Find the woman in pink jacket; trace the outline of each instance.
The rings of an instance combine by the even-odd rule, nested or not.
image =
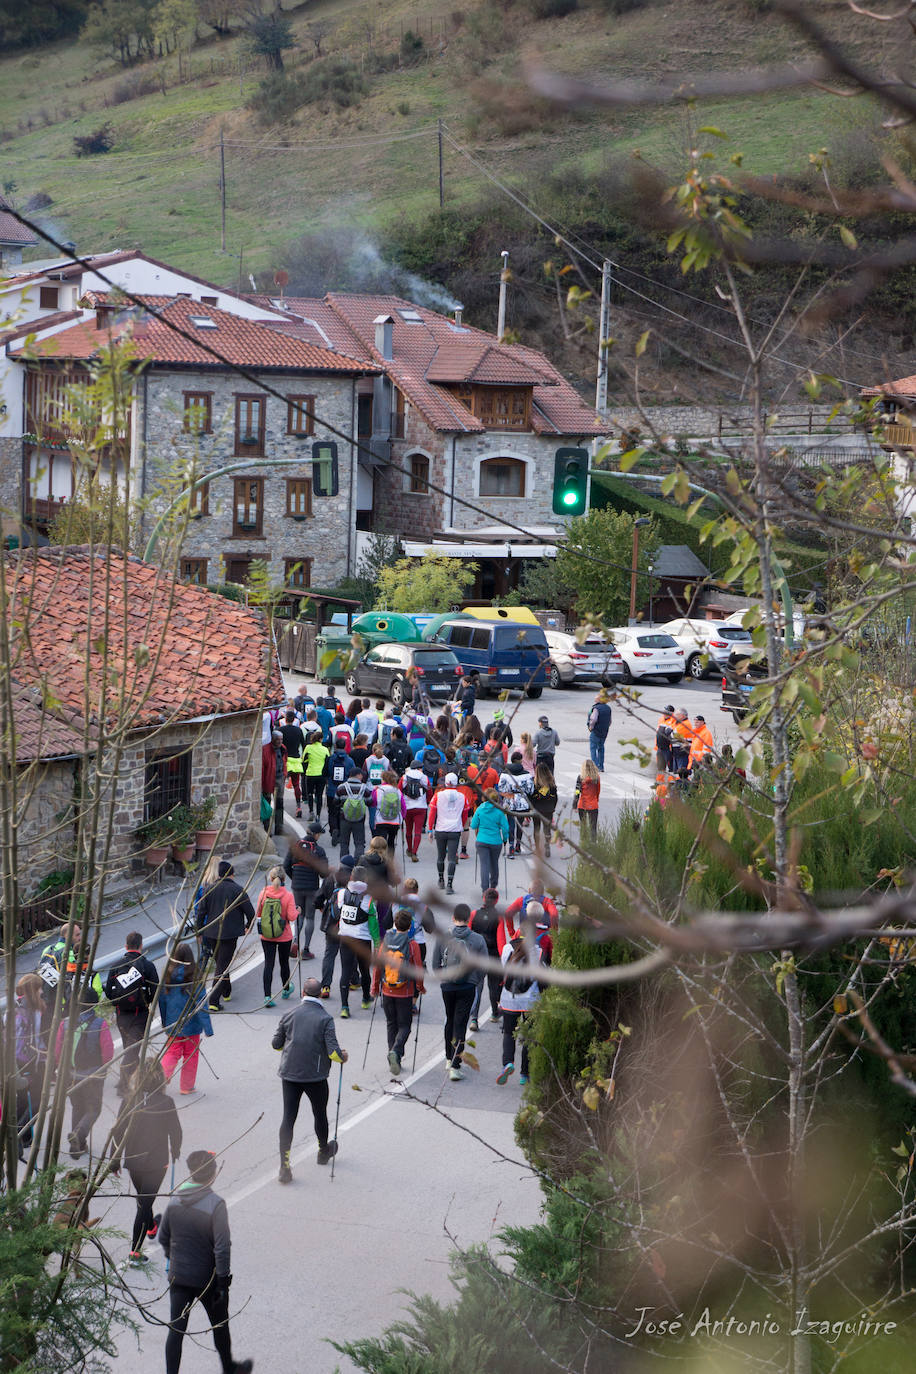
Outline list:
[[[279,957],[283,999],[288,999],[292,991],[290,976],[290,953],[292,948],[293,930],[299,912],[292,894],[285,886],[285,873],[279,865],[269,870],[267,884],[259,895],[256,908],[256,917],[264,955],[263,985],[266,1007],[276,1006],[271,991],[275,961]]]

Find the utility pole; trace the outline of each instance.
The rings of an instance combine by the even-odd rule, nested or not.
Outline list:
[[[439,203],[440,211],[444,206],[444,190],[443,167],[443,125],[441,117],[438,120],[437,132],[438,148],[438,167],[439,189]]]
[[[220,132],[220,183],[221,205],[221,249],[224,253],[226,249],[226,188],[225,165],[224,134],[221,127]]]
[[[498,342],[503,342],[505,331],[507,285],[509,277],[508,261],[509,255],[507,249],[501,252],[502,264],[500,279],[497,332]]]
[[[602,276],[601,299],[598,336],[598,360],[595,409],[604,414],[607,408],[608,364],[608,340],[610,332],[610,303],[611,263],[605,259],[602,264]]]

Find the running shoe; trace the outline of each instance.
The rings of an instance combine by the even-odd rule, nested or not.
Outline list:
[[[514,1064],[510,1063],[510,1064],[505,1065],[501,1072],[497,1077],[496,1082],[501,1085],[505,1085],[511,1075],[514,1071]]]

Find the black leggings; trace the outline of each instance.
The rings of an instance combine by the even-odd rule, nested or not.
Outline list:
[[[310,814],[314,812],[316,817],[320,816],[322,801],[325,785],[325,778],[321,775],[306,775],[306,785],[307,803]]]
[[[182,1345],[192,1306],[198,1300],[202,1303],[212,1330],[214,1344],[222,1362],[224,1374],[230,1374],[233,1366],[228,1318],[228,1303],[222,1295],[222,1289],[217,1292],[213,1279],[205,1288],[172,1283],[170,1287],[170,1319],[165,1351],[166,1365],[166,1374],[177,1374],[180,1366]]]
[[[264,955],[263,982],[263,989],[265,997],[270,997],[275,963],[279,955],[279,962],[281,983],[284,988],[290,983],[290,955],[291,941],[271,941],[262,939],[262,947]]]
[[[328,1079],[304,1082],[282,1079],[283,1105],[283,1116],[279,1133],[279,1146],[282,1157],[290,1150],[302,1095],[309,1097],[319,1147],[324,1148],[328,1145],[328,1121],[327,1108],[329,1097]]]
[[[353,940],[353,944],[347,943],[347,938],[341,938],[340,943],[341,969],[340,990],[342,1007],[349,1007],[350,984],[358,977],[360,981],[364,1001],[369,1001],[371,993],[371,968],[372,946],[371,940]],[[358,949],[352,948],[354,943]]]
[[[127,1165],[129,1176],[137,1195],[137,1208],[134,1222],[131,1249],[135,1253],[140,1251],[146,1234],[154,1226],[154,1205],[166,1173],[166,1169],[137,1163]]]

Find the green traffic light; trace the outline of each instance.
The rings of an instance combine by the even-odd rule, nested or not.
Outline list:
[[[562,498],[564,506],[572,506],[577,504],[579,497],[577,491],[569,490],[564,493]]]

